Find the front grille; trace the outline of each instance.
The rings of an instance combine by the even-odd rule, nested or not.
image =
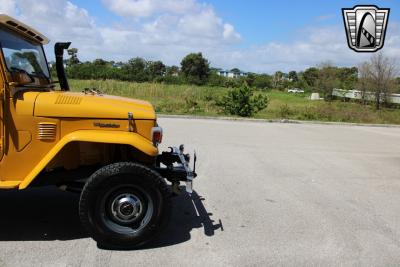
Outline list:
[[[41,122],[43,123],[38,123],[37,134],[37,139],[42,140],[54,140],[56,139],[56,135],[57,127],[56,123],[46,122]]]

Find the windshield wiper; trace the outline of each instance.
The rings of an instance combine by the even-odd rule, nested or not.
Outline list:
[[[34,72],[30,74],[32,75],[40,78],[49,79],[49,77],[48,77],[42,72]]]

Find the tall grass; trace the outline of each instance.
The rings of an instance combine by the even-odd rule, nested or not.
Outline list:
[[[142,83],[126,82],[111,80],[70,80],[70,84],[73,91],[81,91],[85,88],[96,88],[106,94],[142,99],[149,101],[155,106],[157,112],[167,113],[182,114],[215,115],[219,112],[219,108],[214,103],[226,93],[228,89],[221,87],[213,87],[189,85],[171,85],[156,83]]]
[[[70,80],[70,84],[73,91],[81,91],[85,88],[94,88],[98,89],[104,93],[108,94],[141,99],[149,101],[155,106],[157,112],[169,114],[189,114],[213,116],[224,115],[216,104],[219,99],[228,92],[229,89],[222,87],[194,86],[195,85],[170,85],[155,83],[142,83],[126,82],[111,80]],[[331,102],[319,101],[310,101],[305,94],[290,94],[275,90],[267,92],[262,92],[268,94],[270,101],[267,109],[263,110],[254,116],[255,118],[274,119],[312,120],[346,122],[379,123],[400,124],[400,109],[385,109],[376,111],[373,106],[365,106],[358,103],[335,101]]]

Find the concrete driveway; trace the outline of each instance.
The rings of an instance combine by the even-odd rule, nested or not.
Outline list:
[[[81,229],[77,212],[78,196],[51,188],[34,189],[21,192],[0,192],[0,266],[197,266],[336,265],[358,265],[395,266],[400,264],[400,128],[245,122],[191,119],[175,119],[161,118],[160,123],[164,130],[164,145],[186,143],[188,151],[197,148],[199,177],[195,182],[195,192],[192,196],[182,195],[174,199],[173,218],[167,230],[155,241],[144,249],[132,251],[111,251],[98,249],[95,243]]]

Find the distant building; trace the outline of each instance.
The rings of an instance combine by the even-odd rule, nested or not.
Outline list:
[[[228,70],[218,69],[216,71],[219,76],[221,76],[231,78],[236,78],[240,77],[247,76],[247,73],[241,71],[237,71],[233,72]]]
[[[112,66],[114,68],[121,69],[123,67],[124,63],[120,62],[115,62],[117,63],[113,63]]]

